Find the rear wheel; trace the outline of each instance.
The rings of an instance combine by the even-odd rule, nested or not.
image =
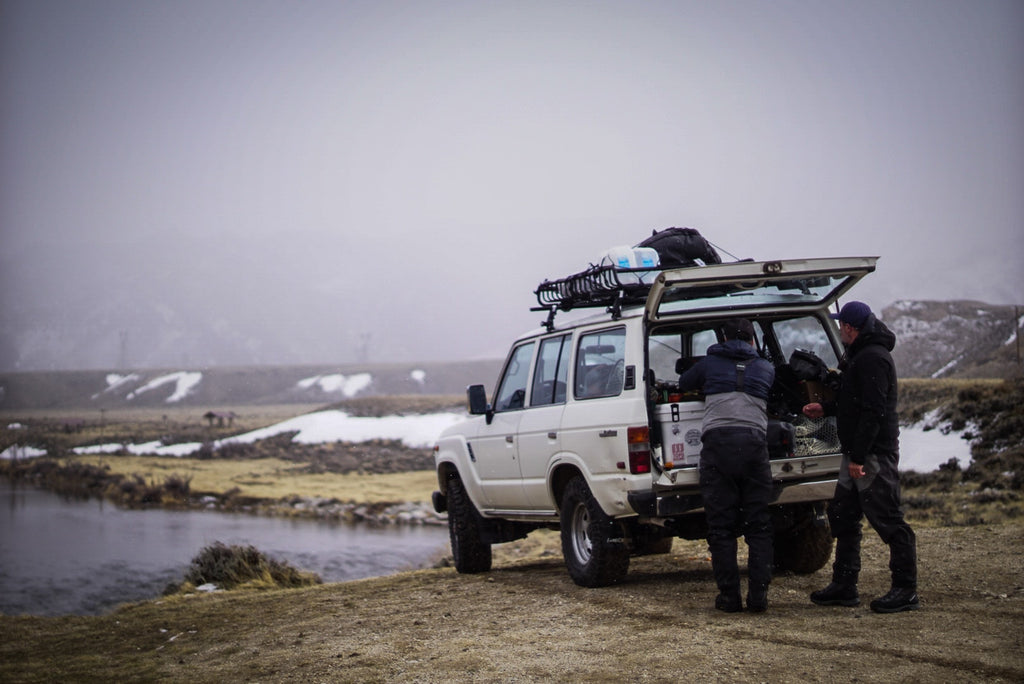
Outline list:
[[[622,579],[628,570],[629,551],[622,537],[622,531],[619,525],[602,511],[583,478],[578,476],[569,482],[564,493],[561,506],[560,519],[562,549],[569,574],[576,584],[587,587],[596,587],[610,585]]]
[[[824,567],[832,556],[834,541],[828,525],[818,521],[813,509],[808,508],[797,516],[792,527],[775,535],[774,542],[774,565],[776,571],[789,571],[799,574],[810,574]]]
[[[491,545],[481,540],[481,517],[466,492],[463,484],[457,476],[447,481],[448,518],[450,541],[456,570],[460,573],[469,574],[490,571],[492,564],[492,556]]]

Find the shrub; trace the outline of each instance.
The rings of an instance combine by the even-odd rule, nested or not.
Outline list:
[[[199,554],[193,558],[185,576],[185,582],[198,586],[209,583],[215,584],[224,589],[230,589],[245,585],[262,588],[288,588],[314,585],[323,582],[317,574],[298,570],[287,563],[269,558],[252,546],[225,545],[219,541],[201,550]]]
[[[188,501],[190,492],[190,485],[192,478],[178,475],[170,475],[165,479],[163,487],[165,498],[174,501],[183,503]]]

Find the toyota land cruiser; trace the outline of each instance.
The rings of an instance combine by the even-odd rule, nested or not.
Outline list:
[[[631,555],[669,552],[673,538],[700,539],[706,532],[698,475],[703,397],[679,392],[677,376],[722,337],[722,321],[743,316],[754,322],[759,353],[776,365],[776,380],[769,402],[769,447],[774,488],[773,517],[776,569],[805,573],[817,571],[831,558],[832,542],[823,511],[835,488],[841,455],[833,418],[811,420],[801,415],[800,407],[829,393],[827,367],[836,367],[842,347],[828,309],[861,278],[874,270],[877,256],[770,261],[744,261],[666,270],[597,266],[560,280],[542,282],[535,294],[547,318],[540,328],[514,341],[489,404],[482,384],[467,388],[469,420],[445,430],[434,449],[439,490],[432,495],[435,510],[447,513],[455,568],[463,574],[490,570],[492,544],[516,540],[539,528],[559,528],[565,561],[571,578],[581,586],[605,586],[625,577]],[[556,313],[583,309],[591,312],[569,321],[556,320]]]

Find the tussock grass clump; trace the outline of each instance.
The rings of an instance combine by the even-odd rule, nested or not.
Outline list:
[[[94,464],[76,460],[62,462],[48,458],[0,461],[0,474],[14,481],[23,481],[70,498],[104,498],[118,505],[131,508],[154,505],[173,506],[184,506],[190,503],[192,477],[171,473],[158,482],[155,478],[148,479],[137,473],[129,474],[113,472],[109,464]]]
[[[165,478],[163,482],[149,481],[139,474],[132,474],[131,476],[122,478],[111,484],[104,493],[105,498],[125,507],[138,507],[157,504],[162,505],[187,505],[190,500],[190,488],[191,478],[172,474]]]
[[[206,584],[214,584],[223,589],[248,588],[264,589],[275,588],[293,588],[321,584],[322,580],[317,574],[299,570],[287,563],[270,558],[252,546],[225,545],[219,541],[204,548],[193,558],[185,576],[185,586],[200,586]]]
[[[55,460],[44,457],[33,459],[0,461],[0,473],[14,481],[21,481],[50,490],[66,497],[77,498],[100,497],[109,486],[119,484],[125,477],[120,474],[111,473],[109,467],[105,466],[78,462],[62,464]]]

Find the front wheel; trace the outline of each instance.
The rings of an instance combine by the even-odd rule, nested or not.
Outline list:
[[[585,481],[580,475],[569,481],[563,496],[560,513],[561,542],[563,554],[569,574],[576,584],[587,587],[597,587],[609,585],[621,580],[628,570],[629,554],[620,526],[602,510],[592,495]]]
[[[481,540],[481,517],[466,492],[463,484],[458,477],[453,477],[447,481],[448,521],[451,547],[456,571],[463,574],[480,573],[490,571],[492,564],[492,552],[490,544]]]

